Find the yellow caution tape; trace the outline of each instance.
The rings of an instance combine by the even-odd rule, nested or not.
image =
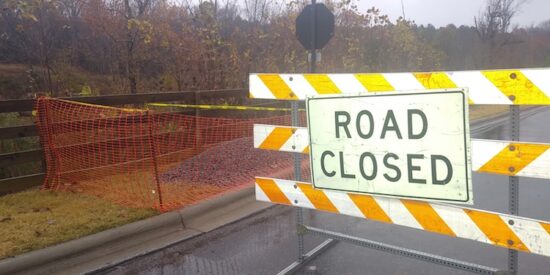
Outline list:
[[[199,109],[209,109],[232,110],[244,110],[267,111],[291,111],[291,108],[262,107],[252,106],[246,106],[224,105],[204,105],[182,104],[178,104],[156,103],[148,103],[147,106],[166,107],[192,108]],[[305,111],[304,109],[300,109],[300,111]]]

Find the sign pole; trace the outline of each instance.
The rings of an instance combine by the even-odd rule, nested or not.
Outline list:
[[[310,73],[315,73],[316,69],[316,56],[315,52],[316,30],[317,25],[316,18],[316,0],[312,0],[312,4],[314,8],[314,11],[311,22],[312,26],[312,33],[311,37],[312,39],[311,43],[312,47],[309,51],[310,59],[308,71]],[[304,238],[304,234],[301,229],[304,223],[303,212],[302,208],[297,208],[296,213],[297,225],[298,245],[299,261],[303,261],[305,257]],[[301,180],[301,153],[294,153],[294,170],[296,182]],[[298,101],[292,101],[292,126],[299,126],[299,105]]]
[[[519,178],[516,176],[509,176],[509,208],[510,214],[516,215],[519,214]],[[510,108],[510,141],[518,141],[520,134],[520,109],[518,105],[511,105]],[[518,251],[509,248],[508,253],[508,269],[511,274],[517,274],[518,268]],[[516,168],[512,166],[508,168],[510,172],[514,172]],[[517,150],[511,146],[508,149],[511,151]]]
[[[300,229],[303,224],[303,212],[302,208],[297,208],[296,211],[297,235],[298,237],[298,260],[299,262],[303,261],[305,256],[304,241],[304,234]],[[301,153],[294,153],[294,171],[296,182],[301,180]],[[298,101],[294,101],[291,103],[292,109],[292,126],[299,126],[299,120]]]
[[[315,73],[317,60],[316,50],[321,48],[328,43],[334,33],[334,16],[330,10],[323,4],[317,4],[316,0],[312,0],[310,5],[306,5],[296,20],[296,36],[298,40],[308,52],[308,73]],[[298,260],[285,269],[279,274],[289,274],[298,270],[310,260],[336,242],[331,239],[327,240],[316,248],[306,253],[304,245],[304,236],[307,232],[305,228],[302,208],[297,208],[296,213],[296,219],[298,243]],[[293,154],[294,162],[294,173],[296,181],[301,181],[302,177],[301,172],[302,167],[301,154],[297,152]],[[299,105],[299,101],[291,101],[291,108],[292,126],[298,127],[300,123]],[[293,188],[298,189],[297,184]],[[291,77],[288,81],[292,81]]]
[[[312,33],[311,37],[312,39],[311,43],[312,47],[311,46],[310,52],[311,60],[309,64],[309,68],[308,72],[311,73],[315,73],[316,69],[316,42],[317,36],[316,38],[317,32],[317,15],[316,0],[312,0],[313,10],[312,23],[311,21],[312,27]]]

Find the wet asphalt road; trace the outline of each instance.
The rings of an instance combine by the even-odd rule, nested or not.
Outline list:
[[[101,272],[101,274],[275,274],[297,258],[297,239],[295,235],[295,208],[282,206],[277,206],[254,216],[195,239],[174,245],[161,251],[137,258],[115,267]],[[407,228],[338,215],[309,210],[304,210],[306,224],[369,239],[501,269],[507,269],[507,250],[505,249],[469,240],[459,239]],[[307,274],[469,274],[469,273],[430,263],[424,262],[339,242],[307,265],[309,269],[299,272]],[[475,208],[507,213],[508,177],[485,174],[473,173],[473,179]],[[520,178],[520,216],[550,221],[550,180]],[[550,107],[521,117],[521,140],[525,141],[550,143]],[[550,258],[519,252],[519,274],[550,274]],[[472,127],[472,138],[481,138],[509,140],[508,129],[505,118],[481,125]],[[323,240],[313,236],[306,236],[306,246],[309,250]]]

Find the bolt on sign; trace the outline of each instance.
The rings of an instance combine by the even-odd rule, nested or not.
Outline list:
[[[471,179],[470,141],[468,113],[468,96],[465,89],[450,89],[437,91],[386,93],[338,96],[320,96],[307,98],[307,109],[310,149],[312,181],[315,188],[344,191],[386,196],[459,203],[473,204],[473,193]]]

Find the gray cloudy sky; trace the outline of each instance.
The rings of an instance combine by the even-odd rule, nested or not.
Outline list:
[[[403,0],[407,19],[413,20],[418,24],[426,24],[431,23],[437,27],[446,25],[452,23],[456,25],[473,25],[473,17],[477,15],[485,3],[485,0]],[[513,23],[522,26],[536,25],[541,22],[550,19],[550,0],[527,0],[521,7],[520,11],[516,16]],[[359,0],[359,8],[363,11],[373,6],[379,8],[383,14],[388,14],[393,21],[402,15],[401,4],[401,0]]]

